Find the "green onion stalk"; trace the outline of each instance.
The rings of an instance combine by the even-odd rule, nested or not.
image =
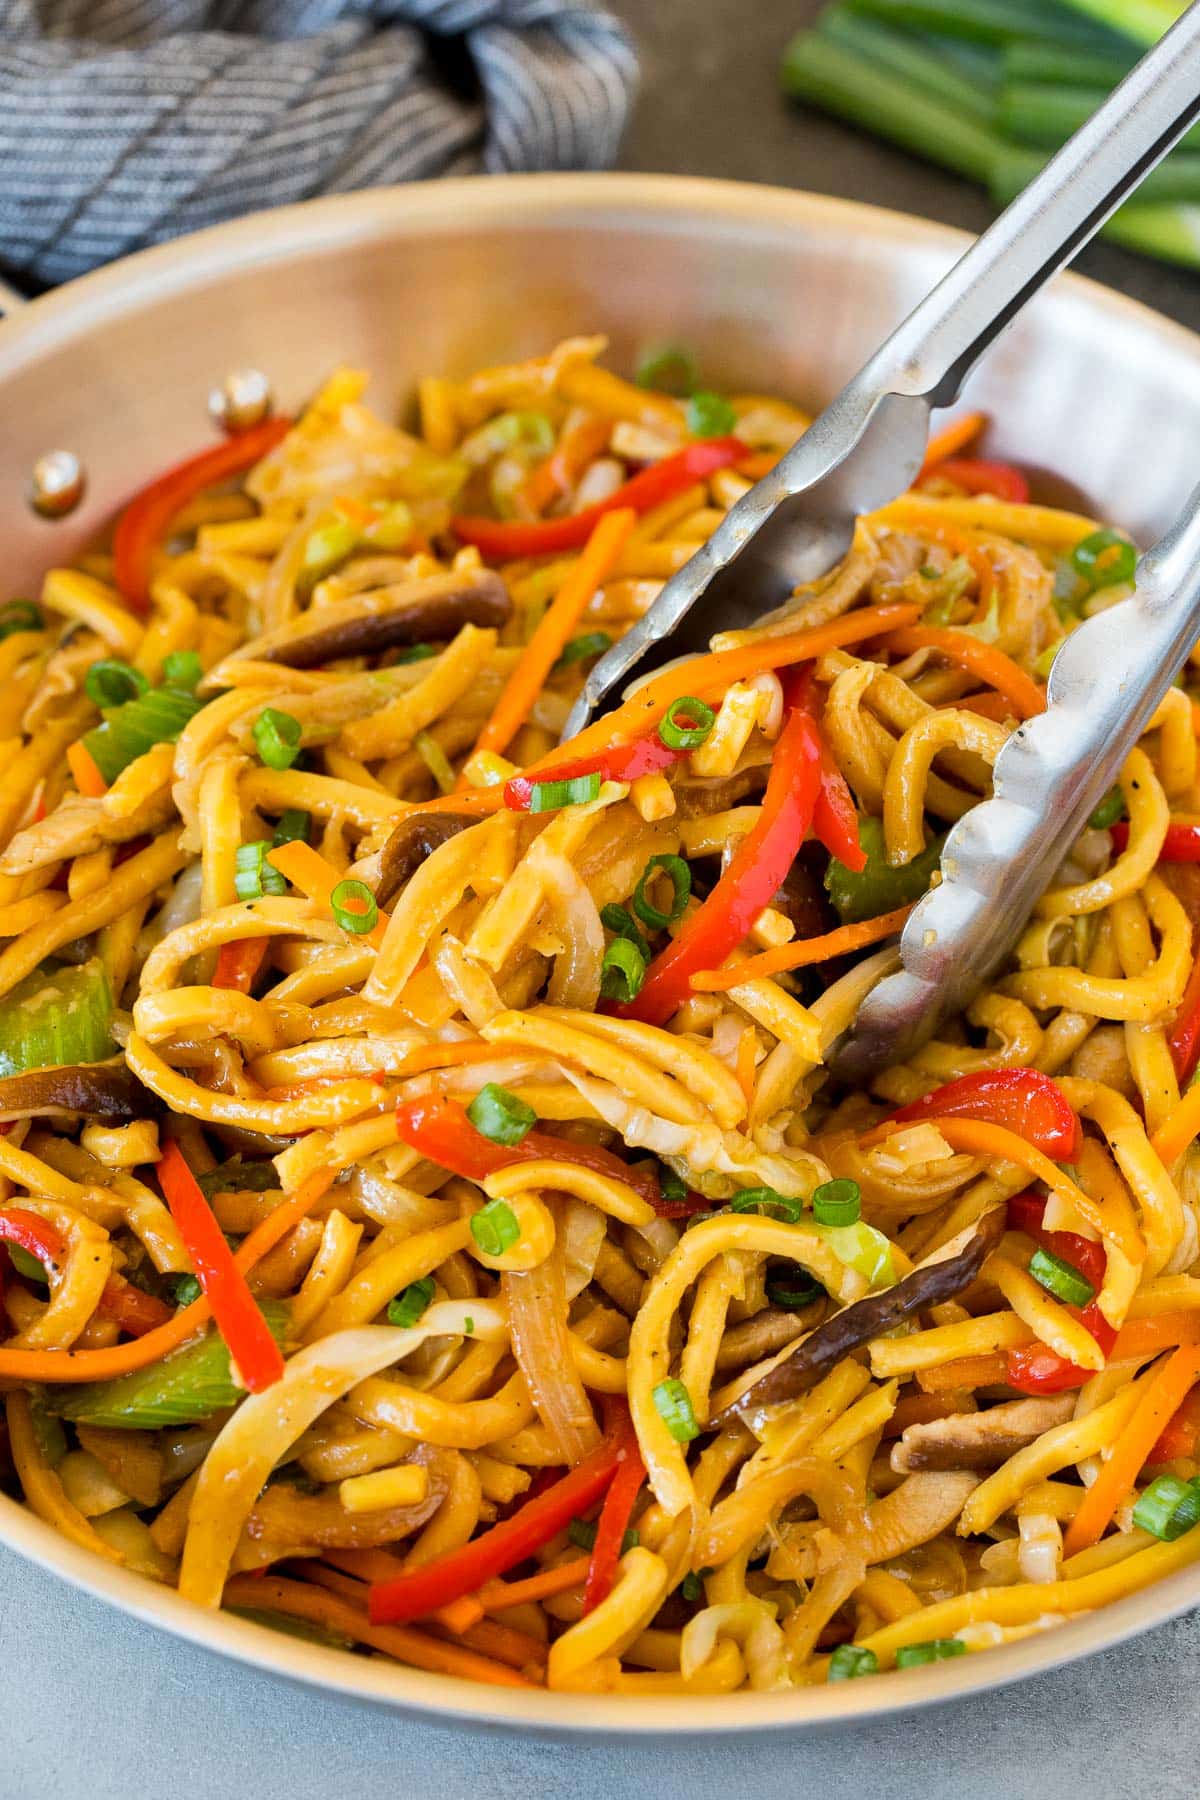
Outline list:
[[[1173,0],[928,0],[835,0],[811,28],[796,35],[785,52],[781,74],[784,91],[986,187],[996,205],[1006,205],[1035,176],[1047,159],[1095,110],[1148,44],[1154,42],[1183,9]],[[1103,235],[1127,248],[1186,266],[1200,269],[1200,127],[1145,180],[1136,196],[1105,223]]]

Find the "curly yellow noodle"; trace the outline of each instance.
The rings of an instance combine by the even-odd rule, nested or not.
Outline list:
[[[1129,812],[1129,844],[1104,875],[1083,883],[1049,889],[1037,903],[1036,913],[1047,919],[1092,913],[1141,888],[1158,860],[1169,821],[1168,799],[1149,759],[1141,749],[1133,749],[1126,760],[1118,780]]]
[[[926,781],[935,755],[949,746],[979,754],[990,766],[1008,739],[1008,730],[969,712],[950,709],[931,713],[904,733],[887,770],[883,795],[883,819],[889,864],[897,867],[919,856],[925,849],[924,811]]]
[[[1038,1009],[1060,1007],[1079,1012],[1089,1012],[1108,1019],[1152,1021],[1179,1003],[1190,969],[1191,928],[1184,909],[1159,876],[1148,876],[1143,891],[1147,912],[1160,937],[1158,955],[1143,975],[1128,979],[1104,979],[1064,967],[1049,967],[1010,975],[999,983],[1001,990]]]

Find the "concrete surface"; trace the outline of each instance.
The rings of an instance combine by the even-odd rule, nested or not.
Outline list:
[[[184,1791],[193,1800],[466,1800],[540,1800],[544,1797],[693,1800],[739,1792],[760,1800],[815,1794],[823,1800],[1046,1800],[1062,1794],[1121,1800],[1150,1791],[1160,1800],[1195,1794],[1200,1732],[1193,1693],[1200,1674],[1200,1618],[1177,1622],[1123,1648],[1044,1678],[948,1708],[856,1729],[785,1739],[576,1748],[505,1736],[481,1737],[331,1700],[223,1661],[133,1623],[0,1550],[0,1800],[139,1800]],[[990,215],[977,189],[815,115],[802,115],[777,95],[776,72],[782,45],[813,7],[812,0],[611,0],[642,34],[646,81],[622,162],[627,168],[707,174],[794,185],[885,204],[979,230]],[[1080,264],[1089,273],[1193,325],[1200,319],[1200,285],[1194,277],[1099,247]]]

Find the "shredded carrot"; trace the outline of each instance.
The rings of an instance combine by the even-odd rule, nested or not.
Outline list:
[[[483,1618],[455,1636],[468,1648],[518,1670],[542,1672],[548,1657],[548,1646],[533,1635],[499,1623],[491,1619]],[[439,1637],[445,1627],[435,1626]]]
[[[950,421],[937,432],[931,435],[928,441],[925,458],[917,480],[922,480],[932,473],[938,464],[956,455],[976,438],[988,423],[988,416],[981,412],[970,412]]]
[[[79,793],[87,797],[101,798],[108,792],[108,784],[81,738],[67,746],[66,759]]]
[[[484,1609],[479,1603],[478,1596],[471,1594],[462,1596],[438,1609],[436,1616],[438,1623],[458,1635],[464,1635],[485,1616]],[[380,1575],[377,1579],[389,1579]]]
[[[415,1049],[404,1057],[397,1071],[398,1076],[407,1077],[432,1070],[472,1064],[496,1059],[496,1046],[473,1039],[460,1041],[435,1043]]]
[[[925,1393],[930,1395],[958,1388],[968,1389],[1007,1384],[1008,1374],[1008,1361],[1004,1354],[996,1352],[957,1359],[941,1365],[919,1370],[916,1377],[918,1384]]]
[[[1158,1437],[1200,1375],[1200,1344],[1179,1347],[1148,1381],[1136,1407],[1068,1528],[1064,1541],[1064,1553],[1068,1558],[1097,1543],[1119,1506],[1133,1487]]]
[[[1043,1182],[1083,1216],[1098,1231],[1102,1229],[1095,1203],[1045,1154],[1006,1127],[975,1119],[932,1115],[927,1122],[936,1128],[950,1147],[968,1154],[1008,1162],[1024,1168],[1036,1179]],[[868,1146],[903,1126],[890,1120],[860,1138],[861,1145]]]
[[[1042,690],[1014,661],[1002,652],[961,630],[927,626],[910,626],[893,631],[888,638],[888,646],[902,656],[923,649],[930,649],[963,668],[981,681],[1004,695],[1020,719],[1035,716],[1046,708]]]
[[[638,515],[632,508],[623,508],[603,514],[537,627],[504,688],[475,745],[474,754],[482,752],[504,753],[526,720],[556,662],[583,613],[612,568],[637,523]]]
[[[593,755],[648,733],[674,700],[687,696],[706,698],[722,694],[734,683],[761,673],[817,658],[828,651],[894,632],[917,621],[921,608],[906,602],[858,609],[805,631],[774,638],[764,638],[727,650],[694,657],[653,677],[622,705],[527,767],[522,774],[531,777],[560,766],[563,762]],[[502,785],[473,789],[402,807],[397,814],[468,810],[482,815],[499,810],[505,805]]]
[[[211,1315],[210,1303],[203,1295],[164,1324],[128,1343],[92,1350],[31,1350],[0,1347],[0,1378],[22,1382],[77,1383],[103,1380],[123,1375],[152,1364],[180,1346],[206,1323]],[[335,1179],[336,1170],[321,1167],[246,1236],[233,1258],[241,1273],[246,1274],[307,1214]]]
[[[1012,706],[1006,696],[997,691],[977,693],[940,703],[938,710],[956,709],[969,711],[998,723],[1002,723],[1012,717]]]
[[[311,899],[330,907],[333,890],[344,879],[324,857],[303,841],[294,840],[275,847],[268,854],[267,859],[288,881]],[[352,940],[378,949],[382,942],[390,916],[380,909],[376,925],[368,932],[360,934]]]
[[[746,982],[829,960],[882,940],[901,929],[916,902],[871,919],[842,926],[824,935],[771,949],[719,970],[704,970],[693,975],[691,985],[695,991],[712,992],[727,991]]]
[[[612,426],[608,418],[587,417],[563,434],[553,452],[531,472],[520,492],[521,503],[534,515],[540,515],[553,501],[573,487],[592,461],[607,448]]]
[[[1108,1358],[1110,1362],[1155,1354],[1164,1349],[1200,1343],[1200,1312],[1177,1312],[1159,1314],[1143,1319],[1128,1321],[1119,1331]]]
[[[491,1613],[550,1597],[583,1585],[586,1580],[590,1563],[587,1555],[541,1571],[537,1574],[514,1582],[497,1581],[487,1584],[474,1596],[484,1611]]]
[[[225,1585],[224,1605],[256,1611],[274,1611],[309,1620],[334,1634],[365,1644],[411,1666],[499,1686],[522,1687],[536,1685],[505,1665],[408,1626],[373,1625],[353,1603],[323,1588],[272,1576],[238,1575]]]
[[[230,989],[245,993],[249,992],[268,949],[269,939],[261,937],[243,939],[224,944],[219,948],[212,986],[219,988]]]
[[[1163,1163],[1168,1168],[1182,1156],[1200,1130],[1200,1083],[1196,1083],[1188,1089],[1150,1138],[1151,1145]]]

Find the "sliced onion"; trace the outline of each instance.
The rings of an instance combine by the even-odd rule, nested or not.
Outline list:
[[[570,1348],[567,1327],[567,1302],[564,1255],[558,1232],[552,1253],[532,1270],[502,1274],[502,1294],[508,1308],[514,1353],[538,1412],[568,1465],[575,1466],[596,1447],[600,1435]]]

